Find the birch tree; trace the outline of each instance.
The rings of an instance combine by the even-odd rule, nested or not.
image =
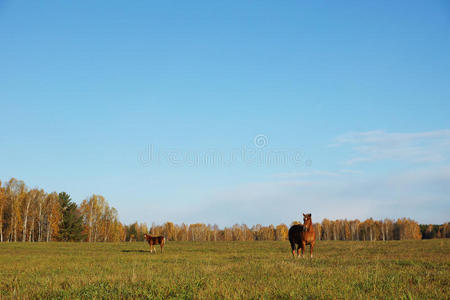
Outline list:
[[[58,193],[54,192],[47,195],[45,202],[46,220],[46,242],[49,242],[53,236],[57,236],[59,229],[59,223],[61,219],[61,211],[59,203],[59,198]]]
[[[7,184],[6,188],[6,192],[7,202],[9,203],[10,207],[9,211],[10,215],[9,228],[10,226],[9,240],[17,241],[18,235],[17,235],[21,221],[20,205],[26,191],[26,188],[24,182],[16,179],[12,177]]]
[[[30,208],[32,204],[36,202],[39,195],[39,190],[37,189],[31,189],[26,195],[23,205],[23,223],[22,238],[22,242],[25,242],[27,237],[28,218],[30,214]]]
[[[0,242],[3,242],[3,217],[4,207],[6,204],[6,193],[5,189],[2,185],[2,183],[0,180]]]

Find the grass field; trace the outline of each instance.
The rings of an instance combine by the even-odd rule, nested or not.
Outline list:
[[[197,299],[226,299],[245,298],[285,299],[300,298],[347,299],[351,298],[392,299],[450,299],[450,240],[425,240],[418,241],[362,242],[347,242],[333,241],[317,243],[314,260],[291,258],[289,243],[272,241],[256,242],[167,242],[165,254],[150,254],[148,246],[144,242],[130,243],[6,243],[0,244],[0,298],[143,298],[162,299],[172,298]]]

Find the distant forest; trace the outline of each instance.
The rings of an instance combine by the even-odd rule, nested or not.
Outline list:
[[[123,224],[119,221],[117,210],[109,205],[102,195],[93,195],[86,199],[78,206],[67,193],[48,193],[39,188],[29,189],[23,181],[12,178],[8,182],[0,183],[0,242],[20,241],[25,242],[74,241],[95,242],[144,241],[143,234],[163,235],[170,241],[241,241],[264,240],[287,240],[288,234],[288,225],[284,224],[264,226],[258,224],[250,227],[244,224],[237,224],[231,227],[220,228],[216,225],[198,223],[194,224],[184,224],[178,225],[168,221],[162,225],[155,225],[149,226],[144,223]],[[416,221],[406,218],[394,220],[375,220],[371,218],[363,221],[355,220],[331,220],[325,219],[320,223],[314,224],[318,240],[360,240],[365,241],[442,238],[450,238],[449,223],[438,225],[419,225]]]

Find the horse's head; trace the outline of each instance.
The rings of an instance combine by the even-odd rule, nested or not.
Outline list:
[[[309,231],[309,230],[312,226],[311,214],[303,214],[303,230],[305,231]]]

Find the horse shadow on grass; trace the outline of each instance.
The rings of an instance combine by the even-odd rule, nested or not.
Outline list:
[[[150,253],[150,251],[148,250],[121,250],[121,252],[128,253]]]

